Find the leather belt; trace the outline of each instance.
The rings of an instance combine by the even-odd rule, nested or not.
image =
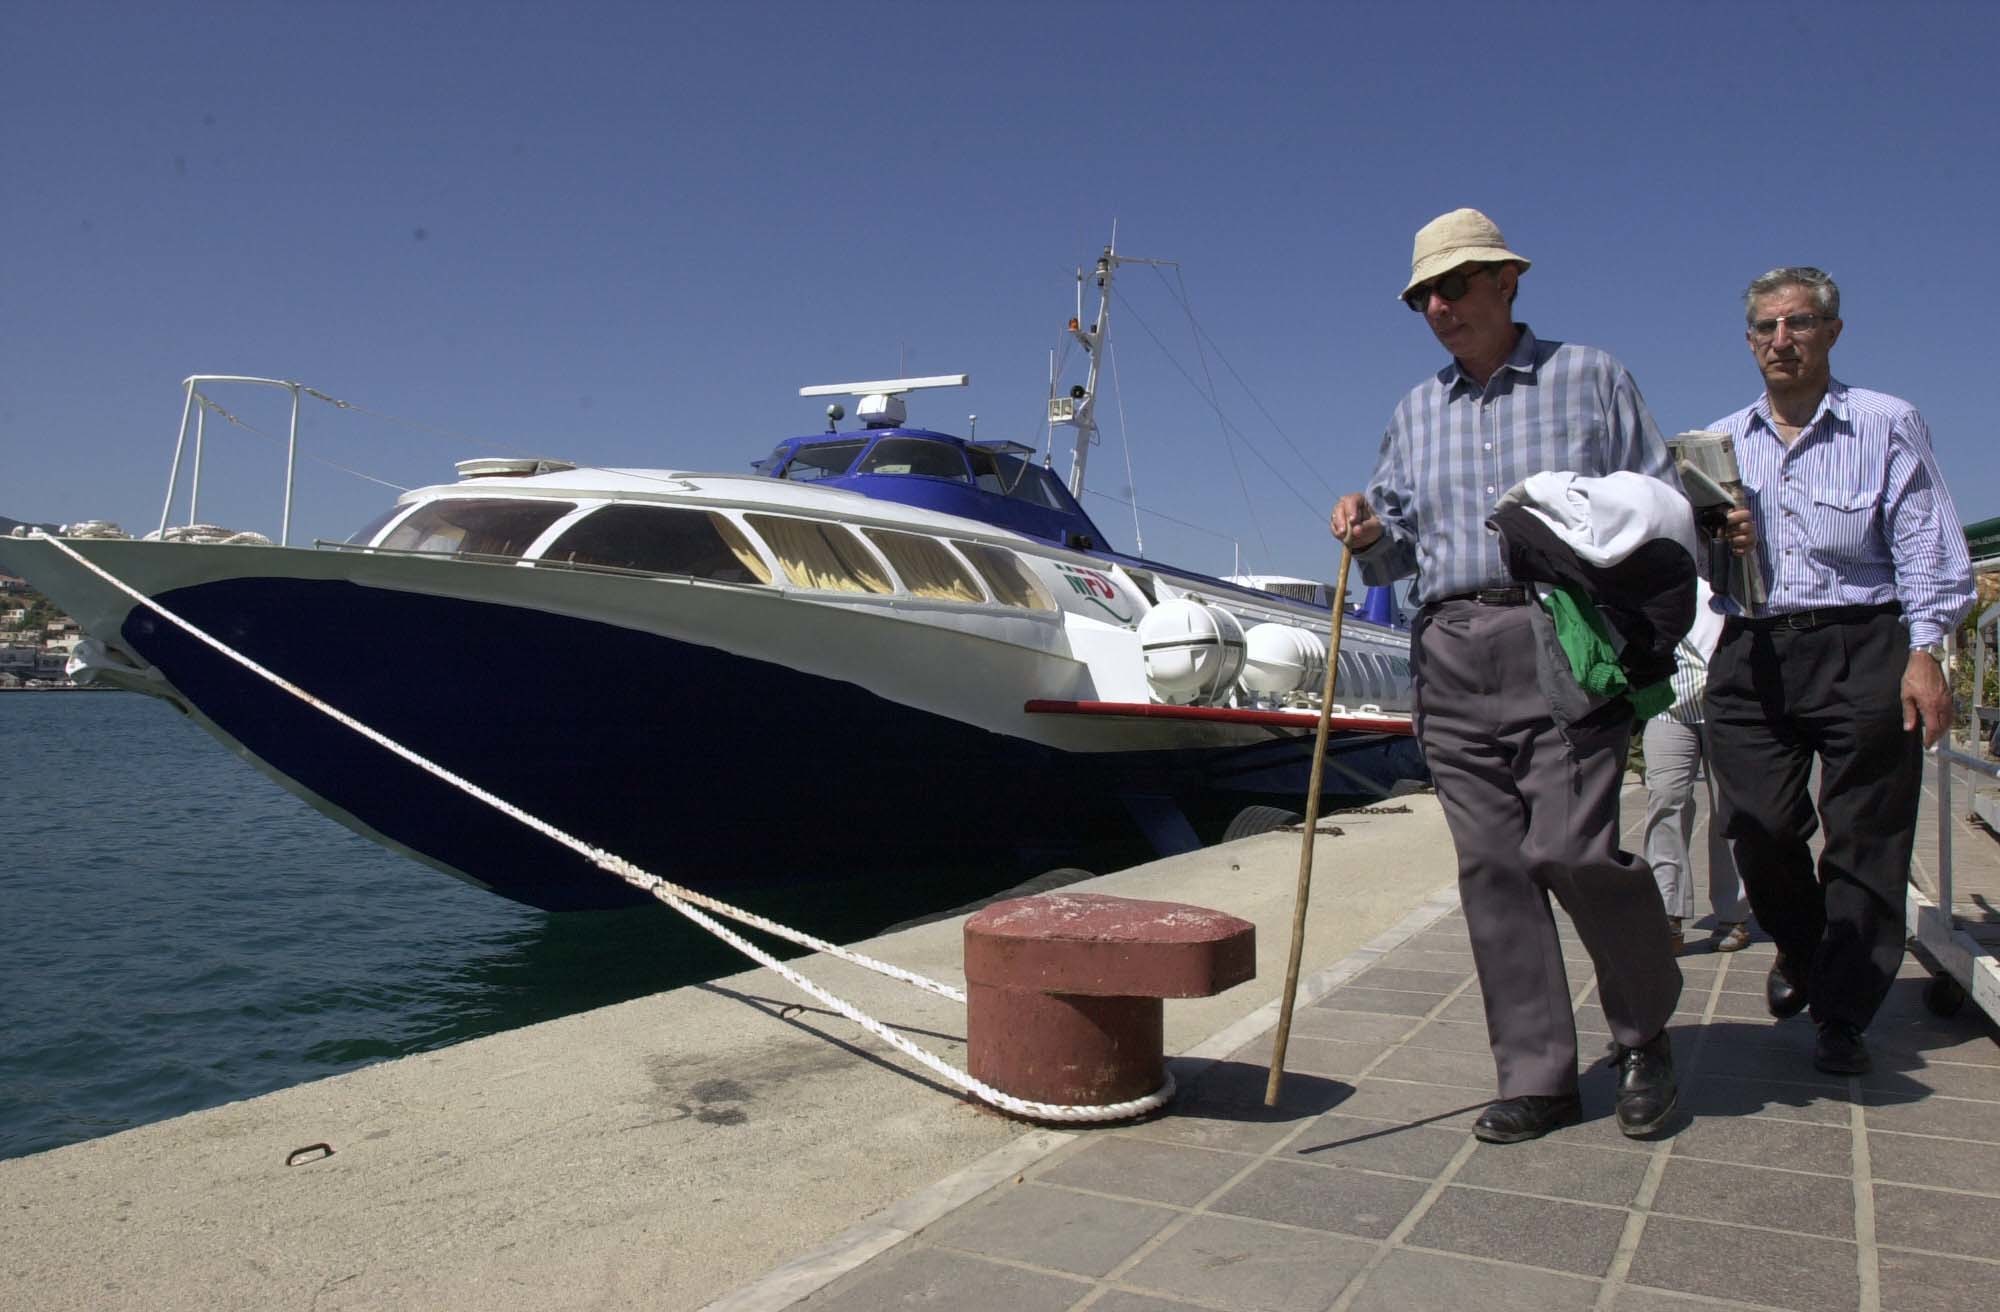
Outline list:
[[[1440,598],[1436,604],[1453,601],[1465,601],[1488,606],[1518,606],[1527,604],[1529,600],[1527,588],[1521,584],[1503,587],[1482,588]]]
[[[1861,622],[1881,616],[1902,613],[1898,602],[1887,603],[1833,606],[1759,617],[1730,616],[1725,622],[1725,629],[1764,632],[1779,630],[1808,631],[1836,624]]]

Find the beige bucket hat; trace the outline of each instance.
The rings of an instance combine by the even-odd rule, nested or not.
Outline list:
[[[1508,249],[1499,228],[1483,212],[1470,208],[1461,208],[1435,218],[1418,230],[1414,240],[1411,276],[1399,298],[1418,285],[1467,262],[1516,262],[1524,272],[1531,265],[1530,261]]]

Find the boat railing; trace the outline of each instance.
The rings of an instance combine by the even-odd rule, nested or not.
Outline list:
[[[167,490],[157,534],[165,537],[179,481],[183,459],[188,453],[191,420],[194,429],[188,503],[188,526],[198,524],[198,508],[204,457],[205,418],[213,403],[199,390],[202,384],[224,383],[276,387],[290,391],[291,406],[285,470],[280,546],[288,546],[295,478],[301,393],[303,385],[294,381],[237,375],[192,375],[182,381],[186,396]]]

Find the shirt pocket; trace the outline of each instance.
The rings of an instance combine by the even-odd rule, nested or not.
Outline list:
[[[1812,546],[1819,555],[1838,559],[1857,559],[1869,556],[1874,538],[1878,506],[1874,492],[1843,489],[1813,488],[1808,491],[1811,503],[1807,528]]]

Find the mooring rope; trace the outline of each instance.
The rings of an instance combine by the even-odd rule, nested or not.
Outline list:
[[[116,577],[56,537],[38,534],[73,561],[197,640],[375,744],[577,854],[624,881],[647,892],[870,1033],[982,1101],[1013,1114],[1038,1120],[1088,1122],[1128,1119],[1155,1110],[1171,1099],[1175,1086],[1170,1071],[1161,1089],[1140,1098],[1098,1106],[1052,1104],[1021,1099],[994,1088],[932,1053],[813,982],[706,914],[702,908],[790,941],[961,1003],[966,999],[962,990],[817,938],[654,875],[622,857],[588,843],[523,810],[383,734],[244,655]]]

